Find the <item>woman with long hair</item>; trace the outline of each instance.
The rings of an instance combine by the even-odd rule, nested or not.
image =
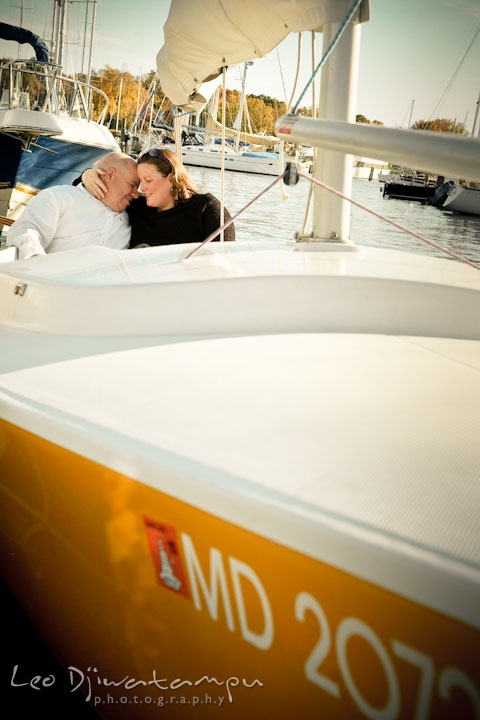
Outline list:
[[[198,193],[193,182],[182,163],[171,150],[153,147],[138,158],[137,165],[141,195],[138,199],[132,200],[127,210],[131,226],[130,248],[146,245],[152,246],[178,243],[201,242],[220,226],[220,202],[210,193]],[[104,187],[100,172],[96,169],[88,169],[82,173],[82,182],[93,195],[99,199],[103,197]],[[235,240],[235,231],[232,223],[224,232],[224,240],[229,241]],[[224,214],[226,222],[231,217],[225,208]],[[220,240],[220,234],[213,239]]]

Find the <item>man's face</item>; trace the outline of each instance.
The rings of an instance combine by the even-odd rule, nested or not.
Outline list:
[[[125,210],[133,199],[139,197],[138,189],[139,180],[135,163],[133,162],[120,169],[116,169],[111,181],[108,186],[108,195],[105,199],[107,205],[116,212],[121,212]]]

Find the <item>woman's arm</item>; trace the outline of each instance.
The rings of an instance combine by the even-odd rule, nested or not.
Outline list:
[[[204,238],[208,237],[213,232],[220,227],[220,202],[214,196],[210,196],[210,198],[204,209],[203,216],[204,234]],[[233,222],[224,232],[224,241],[235,241],[235,228]],[[224,208],[224,223],[231,219],[228,209]],[[220,241],[220,234],[214,238],[214,241]]]
[[[101,177],[107,171],[97,168],[91,168],[86,170],[82,173],[81,180],[83,184],[90,194],[97,199],[102,200],[106,194],[107,188]]]
[[[91,195],[100,200],[104,197],[107,189],[105,183],[101,180],[101,175],[105,174],[105,171],[97,168],[90,168],[82,172],[81,176],[75,179],[72,184],[75,186],[82,183],[90,193]]]

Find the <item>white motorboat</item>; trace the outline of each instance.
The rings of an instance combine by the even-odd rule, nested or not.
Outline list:
[[[147,720],[165,710],[169,718],[211,718],[218,707],[226,718],[468,718],[479,717],[480,565],[478,470],[480,463],[480,272],[465,262],[354,245],[349,236],[349,204],[323,189],[314,196],[313,234],[287,242],[214,243],[198,249],[184,244],[119,252],[95,247],[0,264],[0,442],[0,560],[9,587],[73,676],[76,692],[83,691],[105,718]],[[417,161],[429,171],[479,180],[479,144],[470,139],[355,125],[354,84],[362,21],[368,20],[368,6],[341,2],[284,2],[277,2],[210,3],[208,17],[202,4],[174,1],[164,33],[171,75],[160,78],[174,105],[187,107],[200,79],[218,72],[218,60],[233,64],[266,52],[292,30],[317,28],[335,49],[324,66],[319,120],[290,115],[277,121],[276,136],[288,142],[318,147],[319,162],[310,178],[348,196],[351,185],[351,153],[389,158],[407,168]]]
[[[480,183],[469,185],[454,184],[449,190],[443,205],[443,209],[458,213],[472,215],[480,215]]]

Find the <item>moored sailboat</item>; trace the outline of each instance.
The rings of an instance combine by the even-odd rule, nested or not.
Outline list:
[[[65,664],[74,667],[74,680],[106,718],[152,718],[167,704],[169,718],[212,717],[213,705],[229,718],[258,717],[347,718],[476,717],[479,712],[478,665],[480,569],[477,490],[480,347],[480,276],[477,269],[446,259],[355,246],[349,238],[348,205],[319,191],[311,235],[289,242],[214,243],[191,255],[191,247],[179,245],[118,252],[93,247],[4,265],[0,273],[2,438],[0,550],[4,577]],[[415,156],[427,169],[478,179],[478,145],[472,140],[355,126],[350,81],[366,6],[348,24],[324,70],[321,121],[289,115],[277,123],[278,138],[322,147],[322,181],[343,194],[351,181],[351,153],[390,159],[408,167]],[[328,41],[336,36],[350,3],[285,3],[286,16],[275,25],[276,3],[252,3],[262,16],[250,30],[269,26],[274,44],[289,26],[321,29]],[[189,4],[173,3],[171,15],[181,21],[186,43]],[[230,20],[238,34],[237,4],[230,4]],[[198,19],[193,11],[194,37],[200,38]],[[230,62],[227,44],[219,54]]]
[[[118,150],[119,146],[104,124],[109,101],[105,93],[89,84],[62,74],[63,51],[60,45],[66,18],[66,0],[60,0],[55,4],[58,39],[54,59],[50,61],[45,43],[32,32],[1,23],[0,30],[6,37],[31,44],[36,54],[36,60],[9,60],[0,67],[0,79],[2,91],[0,102],[0,151],[2,158],[0,173],[0,216],[15,220],[20,215],[29,199],[43,189],[58,184],[70,184],[83,169],[108,152]],[[99,105],[97,122],[92,119],[94,103]]]
[[[181,149],[183,164],[188,165],[233,171],[276,176],[280,175],[285,170],[285,161],[281,162],[279,153],[273,152],[271,147],[278,143],[278,138],[253,134],[250,128],[250,133],[242,132],[242,119],[246,106],[245,87],[247,67],[248,63],[244,63],[244,69],[242,79],[242,87],[238,111],[232,128],[223,127],[216,119],[218,103],[218,91],[214,95],[207,116],[206,131],[208,139],[203,142],[183,143]],[[219,136],[223,133],[226,137],[231,138],[231,143],[219,146]],[[164,147],[176,151],[175,146],[167,143]],[[264,145],[264,150],[257,150],[259,145]],[[242,142],[243,148],[239,147]]]

